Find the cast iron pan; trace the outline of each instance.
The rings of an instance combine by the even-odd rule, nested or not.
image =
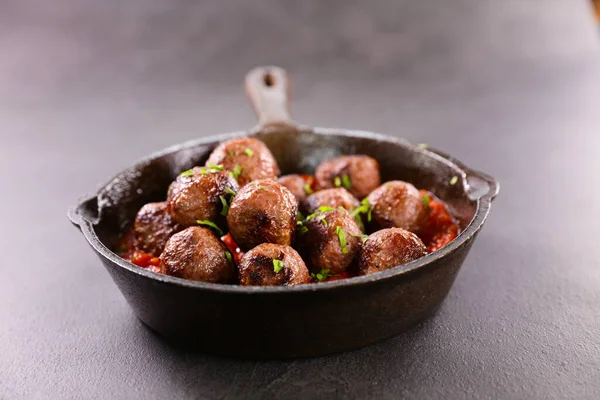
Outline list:
[[[276,67],[261,67],[253,70],[246,76],[246,89],[259,118],[259,125],[252,130],[202,138],[181,144],[151,155],[115,176],[96,194],[85,199],[69,211],[69,218],[81,231],[108,271],[139,319],[145,324],[174,342],[212,353],[255,358],[285,358],[323,355],[363,346],[396,335],[434,313],[449,292],[458,272],[490,210],[491,204],[499,189],[498,181],[485,174],[472,170],[453,158],[431,149],[422,149],[402,140],[369,132],[306,127],[293,123],[288,110],[289,81],[284,70]],[[156,274],[131,264],[113,253],[119,234],[131,223],[140,207],[147,202],[164,200],[169,183],[181,172],[204,162],[213,148],[223,140],[253,134],[264,141],[276,157],[283,174],[294,172],[311,173],[321,160],[342,154],[366,154],[377,159],[381,165],[382,181],[401,179],[431,191],[446,202],[460,222],[462,233],[452,242],[440,250],[410,263],[375,274],[330,282],[289,287],[247,287],[197,282]],[[454,184],[450,183],[456,175],[460,179]]]

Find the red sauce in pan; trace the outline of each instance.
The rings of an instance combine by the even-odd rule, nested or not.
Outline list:
[[[233,256],[235,263],[238,264],[245,253],[239,247],[233,239],[229,233],[224,236],[221,237],[221,241],[225,244]]]
[[[425,190],[420,190],[421,195],[429,197],[428,205],[429,209],[429,213],[418,234],[430,253],[438,250],[456,238],[459,233],[459,225],[449,212],[446,205],[440,200],[435,197],[432,193]]]

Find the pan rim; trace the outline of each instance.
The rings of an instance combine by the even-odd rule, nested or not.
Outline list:
[[[93,222],[79,216],[77,223],[87,241],[97,253],[109,261],[128,271],[153,280],[157,283],[219,293],[251,294],[268,294],[309,292],[333,290],[381,282],[413,272],[424,270],[437,261],[447,257],[456,250],[466,244],[481,229],[491,209],[491,203],[499,190],[499,183],[489,175],[473,170],[454,158],[445,157],[429,149],[416,147],[405,139],[368,131],[337,128],[329,128],[298,126],[298,131],[318,135],[352,137],[382,141],[411,148],[412,151],[422,152],[438,161],[446,164],[458,172],[466,190],[469,186],[466,180],[467,176],[474,176],[485,179],[490,185],[489,191],[476,200],[476,209],[473,217],[466,228],[451,242],[439,250],[411,262],[369,275],[359,276],[329,282],[313,283],[295,286],[244,286],[193,281],[171,276],[159,274],[137,266],[123,259],[107,247],[96,235]],[[97,190],[95,194],[86,198],[97,197],[103,189],[124,172],[168,154],[201,145],[242,136],[251,136],[261,132],[258,127],[248,131],[236,131],[223,134],[211,135],[183,142],[152,153],[132,164],[115,175]],[[70,212],[71,216],[77,212]]]

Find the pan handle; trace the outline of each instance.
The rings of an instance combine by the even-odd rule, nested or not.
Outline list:
[[[67,215],[72,224],[76,227],[81,229],[81,225],[86,221],[92,224],[96,224],[99,219],[98,212],[98,199],[96,195],[89,195],[84,197],[80,200],[76,206],[72,207],[67,211]]]
[[[469,199],[474,200],[486,199],[490,202],[493,201],[499,192],[500,186],[498,181],[494,178],[482,172],[471,169],[458,160],[444,152],[428,146],[424,149],[419,150],[422,151],[430,151],[450,161],[464,171],[466,173],[463,177],[466,181],[466,186]]]
[[[245,82],[245,86],[246,92],[255,111],[258,117],[258,123],[260,129],[272,126],[277,126],[296,127],[289,111],[289,104],[291,88],[291,81],[286,71],[279,67],[273,66],[261,66],[253,69],[246,75]]]

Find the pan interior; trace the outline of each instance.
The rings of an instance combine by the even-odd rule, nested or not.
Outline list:
[[[295,173],[312,174],[321,161],[343,154],[366,154],[378,160],[383,182],[396,179],[413,183],[417,188],[429,190],[446,202],[464,230],[474,217],[478,203],[470,199],[460,178],[456,184],[450,184],[454,176],[463,176],[460,168],[442,157],[411,145],[405,141],[366,132],[362,132],[314,128],[296,131],[285,129],[256,134],[271,150],[279,164],[282,174]],[[100,240],[109,248],[113,249],[120,235],[134,219],[137,212],[145,203],[164,200],[169,185],[180,172],[197,165],[203,165],[211,151],[222,141],[232,137],[250,134],[241,132],[235,134],[216,136],[182,144],[166,150],[141,161],[120,173],[99,191],[97,203],[89,204],[86,213],[98,218],[94,229]]]

